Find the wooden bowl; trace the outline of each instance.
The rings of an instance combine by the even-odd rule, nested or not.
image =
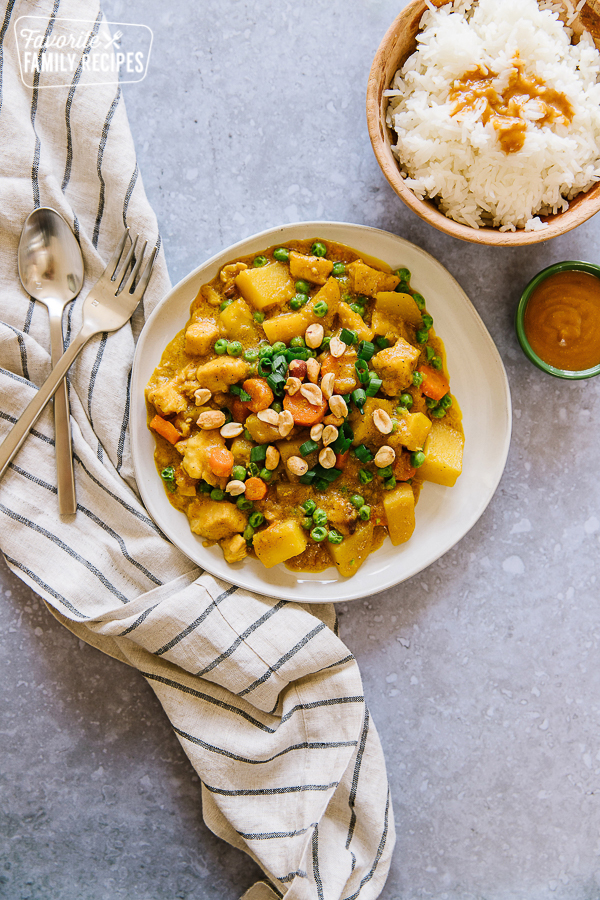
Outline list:
[[[567,211],[547,216],[540,216],[541,220],[548,223],[548,227],[539,231],[500,232],[498,228],[487,227],[475,228],[457,222],[443,214],[431,200],[421,200],[406,186],[397,161],[391,149],[396,135],[386,125],[387,98],[383,94],[390,85],[396,72],[416,49],[416,36],[421,18],[427,7],[425,0],[412,0],[397,17],[383,38],[373,62],[367,88],[367,122],[374,153],[383,172],[394,191],[418,216],[439,230],[464,241],[495,246],[519,246],[543,242],[575,228],[600,210],[600,181],[585,193],[581,193],[571,200]],[[587,0],[576,22],[572,26],[576,35],[584,27],[590,32],[596,45],[600,50],[600,0]],[[432,0],[437,7],[441,6],[450,0]]]

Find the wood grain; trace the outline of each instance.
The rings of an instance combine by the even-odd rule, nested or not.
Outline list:
[[[421,200],[406,186],[392,149],[395,136],[386,124],[387,97],[382,96],[391,83],[395,73],[416,48],[416,36],[421,18],[427,7],[424,0],[412,0],[395,19],[382,40],[373,62],[368,80],[366,108],[368,129],[374,152],[383,173],[396,194],[420,217],[439,230],[464,241],[495,246],[519,246],[543,242],[573,229],[593,216],[600,208],[600,182],[571,201],[567,211],[553,215],[539,217],[549,226],[542,231],[501,232],[496,228],[487,227],[477,229],[454,221],[443,214],[431,200]],[[596,45],[600,50],[600,0],[587,0],[575,24],[577,32],[583,26],[589,30]],[[437,7],[441,6],[450,0],[432,0]]]

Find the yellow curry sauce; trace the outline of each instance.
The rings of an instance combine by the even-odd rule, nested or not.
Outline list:
[[[251,555],[269,568],[282,562],[295,571],[320,571],[334,564],[343,576],[352,576],[388,533],[394,546],[409,540],[415,526],[414,509],[423,480],[452,486],[461,472],[464,439],[459,408],[450,393],[443,346],[435,333],[422,296],[412,289],[407,268],[392,274],[386,265],[362,258],[345,245],[317,240],[291,242],[227,264],[198,292],[186,327],[168,344],[146,390],[149,424],[156,438],[155,461],[171,503],[188,517],[191,530],[210,544],[219,542],[227,562],[234,564]]]
[[[507,153],[518,152],[523,146],[528,125],[532,121],[523,116],[523,106],[534,99],[539,116],[534,123],[537,128],[557,123],[566,125],[570,124],[574,113],[571,103],[563,93],[547,86],[543,79],[535,75],[525,73],[525,64],[517,55],[512,61],[512,67],[506,79],[485,67],[479,66],[467,72],[454,82],[448,99],[456,105],[451,115],[458,115],[465,110],[470,111],[480,107],[483,125],[492,122],[502,149]]]
[[[530,346],[543,361],[557,368],[568,371],[583,371],[600,364],[600,279],[580,270],[569,270],[548,275],[532,292],[526,306],[523,325]]]

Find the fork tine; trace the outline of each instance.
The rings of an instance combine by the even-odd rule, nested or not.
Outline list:
[[[141,300],[144,294],[151,276],[154,262],[158,253],[157,247],[155,245],[151,253],[147,264],[141,276],[135,291],[135,295]]]
[[[129,293],[134,283],[142,264],[146,249],[147,245],[147,241],[145,241],[141,251],[138,257],[134,267],[128,279],[123,288],[123,292]]]
[[[118,275],[115,269],[115,276],[112,280],[119,286],[127,276],[128,269],[134,256],[137,246],[139,238],[137,234],[129,250],[122,266],[118,267]]]
[[[115,274],[125,246],[129,233],[129,227],[126,227],[122,237],[114,253],[106,267],[103,274],[107,275],[112,280]]]

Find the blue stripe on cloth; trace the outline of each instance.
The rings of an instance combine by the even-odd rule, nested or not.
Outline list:
[[[31,124],[35,137],[34,155],[31,174],[34,208],[40,207],[39,176],[39,165],[41,149],[41,141],[37,133],[35,126],[35,121],[37,113],[41,62],[42,55],[46,52],[46,43],[53,29],[57,11],[60,4],[60,0],[55,0],[51,16],[46,29],[43,41],[38,54],[37,65],[36,69],[33,74],[33,82],[32,101],[30,115]]]
[[[288,601],[284,600],[280,600],[276,605],[266,612],[253,623],[247,630],[237,637],[230,647],[203,669],[196,673],[198,677],[203,676],[219,665],[223,661],[232,655],[240,644],[251,634],[281,609],[287,605]]]
[[[375,859],[369,871],[361,880],[358,890],[353,894],[343,899],[345,900],[356,900],[365,884],[370,881],[375,873],[383,852],[387,838],[389,822],[390,792],[388,787],[387,797],[384,818],[384,824]]]
[[[319,870],[318,849],[318,824],[315,824],[312,839],[312,857],[313,875],[317,890],[319,900],[323,900],[323,885]]]
[[[158,656],[166,653],[198,627],[204,620],[217,606],[220,602],[237,591],[239,589],[235,586],[233,586],[219,595],[213,600],[200,616],[188,625],[183,631],[179,633],[164,645],[160,648],[153,652]]]
[[[97,157],[97,173],[100,184],[100,190],[98,208],[93,232],[92,243],[95,249],[98,245],[100,229],[105,206],[105,193],[106,187],[102,172],[102,161],[112,120],[121,96],[121,87],[119,86],[116,94],[112,102],[104,123]]]
[[[88,56],[91,50],[92,42],[98,33],[102,15],[101,10],[97,16],[92,30],[87,40],[81,59],[75,72],[71,83],[65,109],[65,117],[67,141],[67,150],[66,155],[65,170],[61,187],[62,192],[64,193],[69,183],[71,175],[73,156],[73,149],[71,125],[71,110],[74,96],[81,77],[84,57]]]
[[[311,640],[326,627],[325,623],[321,622],[308,634],[283,656],[258,679],[245,689],[238,693],[238,696],[243,697],[265,682],[280,668],[287,662]]]
[[[352,839],[356,822],[355,803],[361,766],[367,739],[370,721],[369,710],[365,708],[365,717],[358,750],[357,753],[350,793],[348,802],[351,810],[351,818],[346,843],[346,849],[348,849]]]
[[[207,743],[199,738],[185,732],[173,725],[175,732],[181,737],[205,749],[227,758],[253,765],[260,765],[268,763],[290,752],[294,752],[298,750],[320,750],[337,749],[343,747],[356,747],[357,741],[315,742],[301,742],[288,747],[267,758],[258,760],[240,756],[231,752]]]
[[[11,16],[16,0],[9,0],[2,26],[0,30],[0,113],[2,109],[3,99],[3,63],[4,41],[9,24]]]
[[[268,796],[293,793],[297,793],[307,791],[327,791],[337,787],[339,783],[338,781],[327,784],[309,784],[274,788],[252,789],[237,789],[233,790],[223,789],[211,786],[204,782],[203,785],[209,792],[219,795],[226,796]]]
[[[90,571],[111,593],[124,603],[129,602],[128,598],[124,595],[113,585],[106,578],[91,562],[78,554],[77,552],[58,537],[15,511],[10,509],[2,504],[0,504],[0,512],[4,513],[7,517],[30,529],[48,540]]]
[[[85,620],[86,616],[74,607],[69,601],[40,579],[37,575],[27,568],[20,562],[3,553],[4,558],[9,565],[20,570],[39,586],[43,590],[55,599],[73,614]]]

